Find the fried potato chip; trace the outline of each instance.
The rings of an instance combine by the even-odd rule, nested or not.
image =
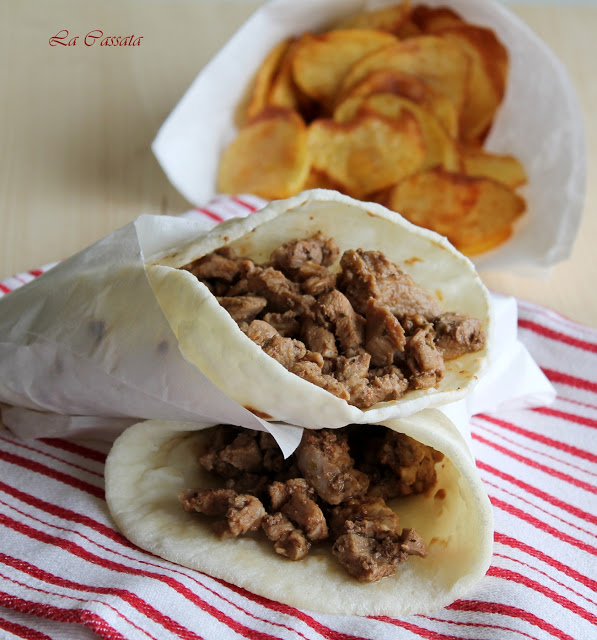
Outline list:
[[[460,115],[466,97],[470,70],[470,60],[463,48],[456,43],[438,36],[417,36],[380,49],[362,58],[352,66],[339,87],[343,95],[372,72],[381,69],[390,69],[413,75],[439,93],[452,101]]]
[[[324,172],[311,167],[309,174],[303,186],[303,190],[317,189],[319,188],[332,190],[341,192],[344,188],[344,186],[335,181]]]
[[[445,236],[462,252],[470,256],[486,251],[505,241],[512,234],[512,224],[525,210],[525,203],[523,199],[505,186],[489,178],[467,176],[435,169],[411,176],[398,183],[387,194],[385,204],[415,224],[431,229]]]
[[[377,93],[366,96],[356,96],[345,101],[334,111],[334,119],[338,122],[348,122],[356,116],[366,114],[376,114],[391,119],[398,119],[405,110],[415,117],[421,129],[426,149],[425,158],[420,170],[428,169],[439,165],[450,171],[458,171],[461,167],[461,160],[456,141],[449,136],[446,131],[434,116],[411,100],[391,93]]]
[[[505,47],[501,44],[492,30],[468,24],[438,30],[437,34],[454,42],[463,48],[469,56],[471,61],[469,85],[461,117],[460,136],[465,143],[482,143],[490,128],[496,112],[504,96],[508,69],[508,55]]]
[[[405,177],[419,170],[424,160],[426,151],[421,130],[415,118],[409,113],[402,113],[398,119],[391,121],[378,116],[364,115],[344,124],[337,123],[330,119],[315,120],[309,127],[308,136],[308,145],[313,168],[326,174],[332,180],[342,185],[345,193],[360,198],[388,187]]]
[[[458,134],[458,116],[455,106],[449,99],[435,91],[418,78],[412,75],[388,69],[380,69],[371,73],[358,82],[344,95],[339,96],[336,103],[337,108],[343,101],[355,96],[366,96],[377,93],[391,93],[405,97],[431,112],[440,122],[451,137],[456,138]]]
[[[336,29],[376,29],[396,34],[401,33],[406,23],[409,19],[411,10],[410,3],[408,0],[399,4],[371,11],[361,12],[342,21],[337,25]]]
[[[426,33],[430,33],[443,28],[464,24],[463,20],[459,14],[450,8],[445,6],[435,7],[424,5],[419,5],[413,8],[410,17],[411,22],[422,32]]]
[[[510,155],[501,155],[488,152],[476,147],[472,148],[461,148],[461,155],[464,173],[471,176],[481,176],[491,178],[503,184],[512,189],[519,187],[527,182],[527,178],[525,170],[521,163],[514,157]]]
[[[268,199],[285,198],[300,190],[309,172],[309,161],[307,149],[307,128],[301,117],[294,110],[268,107],[240,130],[236,138],[223,154],[220,163],[218,178],[218,188],[223,193],[252,193]]]
[[[307,34],[299,39],[292,63],[294,79],[302,91],[312,98],[331,108],[343,78],[353,63],[370,53],[397,42],[396,37],[391,34],[371,29],[350,29],[331,31],[318,35]]]
[[[290,47],[291,39],[286,39],[273,48],[267,56],[259,68],[256,75],[253,87],[246,111],[246,121],[254,118],[268,103],[269,94],[280,64],[285,54]]]

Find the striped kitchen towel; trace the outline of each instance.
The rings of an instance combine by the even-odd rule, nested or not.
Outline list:
[[[432,640],[477,639],[583,640],[597,637],[597,332],[534,304],[518,300],[520,338],[557,390],[557,400],[547,408],[507,410],[472,417],[473,450],[495,512],[495,545],[493,561],[486,577],[466,597],[431,615],[412,616],[405,618],[340,616],[317,614],[282,605],[201,573],[175,565],[136,548],[116,531],[104,501],[103,466],[110,444],[62,439],[20,440],[0,429],[0,638],[57,639],[156,640],[184,639],[333,640],[425,638]],[[261,207],[259,200],[244,197],[219,200],[186,216],[205,216],[216,222]],[[2,293],[38,275],[45,267],[2,282]]]

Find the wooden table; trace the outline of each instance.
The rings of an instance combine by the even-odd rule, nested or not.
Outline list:
[[[0,278],[64,258],[126,223],[141,213],[180,213],[190,206],[171,186],[151,153],[150,144],[157,130],[199,70],[260,3],[248,1],[200,0],[193,2],[90,0],[1,0],[0,7],[0,215],[2,223],[0,245]],[[595,293],[597,220],[597,133],[597,77],[594,67],[597,56],[597,8],[585,6],[533,6],[514,6],[514,10],[550,45],[568,68],[584,111],[589,153],[589,175],[587,197],[581,228],[570,259],[554,267],[545,279],[525,278],[503,273],[486,273],[482,275],[489,288],[545,305],[589,326],[597,327],[597,297]],[[141,36],[139,47],[105,48],[84,46],[85,34],[100,29],[107,35]],[[49,46],[49,40],[63,30],[64,42],[78,36],[75,46]]]

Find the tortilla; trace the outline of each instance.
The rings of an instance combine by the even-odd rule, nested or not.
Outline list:
[[[178,492],[188,488],[208,486],[197,463],[197,449],[206,428],[213,425],[154,421],[140,423],[126,430],[116,441],[108,457],[105,471],[107,504],[118,527],[129,540],[151,553],[181,565],[201,571],[290,606],[336,614],[380,615],[402,616],[435,611],[465,594],[487,572],[492,552],[493,528],[491,506],[464,439],[450,421],[438,410],[430,409],[405,419],[383,422],[385,426],[408,435],[444,453],[444,460],[437,464],[438,482],[429,495],[412,496],[388,502],[399,515],[401,526],[415,528],[428,544],[430,553],[424,558],[412,556],[400,565],[396,574],[371,584],[362,584],[347,574],[325,545],[314,545],[305,559],[294,562],[275,553],[271,544],[261,535],[247,535],[239,538],[220,540],[213,531],[209,519],[183,510],[177,499]]]
[[[446,372],[437,389],[410,390],[401,398],[362,410],[288,371],[248,338],[205,286],[191,274],[179,268],[220,247],[230,244],[238,255],[249,257],[260,264],[267,261],[272,250],[287,241],[308,237],[319,231],[335,240],[341,254],[348,249],[379,250],[404,270],[448,311],[467,313],[480,320],[490,343],[492,327],[488,293],[475,271],[473,264],[439,235],[413,225],[395,213],[378,204],[362,202],[329,190],[311,190],[286,200],[274,201],[260,211],[246,218],[227,221],[188,245],[177,247],[145,268],[157,299],[176,336],[183,355],[234,400],[263,418],[279,420],[300,426],[337,427],[352,423],[378,423],[387,419],[405,417],[425,408],[439,406],[459,399],[472,390],[487,362],[487,348],[446,362]]]

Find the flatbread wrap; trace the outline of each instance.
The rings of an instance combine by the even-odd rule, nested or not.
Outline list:
[[[301,482],[295,479],[269,486],[269,497],[261,498],[268,514],[261,513],[256,526],[246,525],[244,531],[231,531],[243,521],[233,517],[239,513],[230,507],[228,522],[187,507],[201,490],[225,486],[204,464],[210,453],[211,424],[201,424],[148,421],[129,428],[116,441],[108,457],[105,471],[107,504],[115,522],[125,536],[141,548],[173,562],[203,572],[284,604],[304,609],[339,614],[402,616],[435,611],[467,593],[486,572],[492,555],[493,528],[491,507],[465,440],[451,422],[438,410],[429,409],[404,419],[387,421],[382,425],[353,425],[356,434],[384,433],[416,444],[417,449],[432,451],[433,481],[417,488],[406,469],[399,480],[416,488],[394,498],[385,498],[383,521],[369,521],[363,515],[343,515],[357,503],[376,506],[380,489],[371,476],[370,495],[363,497],[363,486],[353,494],[360,497],[328,497],[312,476],[305,482],[315,489],[313,499],[324,511],[330,535],[311,535],[313,523],[306,524],[299,507],[283,501],[275,506],[279,488]],[[308,552],[297,558],[283,550],[269,530],[280,524],[280,518],[297,533],[307,535]],[[303,436],[341,434],[343,430],[304,430]],[[404,549],[404,544],[416,546],[397,559],[389,557],[397,545]],[[350,464],[365,470],[364,461],[352,448]],[[312,465],[319,460],[309,444],[303,451]],[[240,494],[235,497],[244,505],[254,497]],[[295,453],[299,469],[304,469],[299,456],[304,440]],[[395,521],[397,531],[388,530],[387,520]],[[343,529],[337,530],[337,516],[342,514]],[[386,562],[394,563],[390,571],[384,571]],[[382,534],[370,528],[382,524]],[[363,546],[367,547],[368,558],[363,558]],[[293,462],[292,456],[286,461],[289,469]],[[357,564],[357,571],[350,570],[350,564]]]
[[[310,190],[286,200],[275,201],[249,217],[225,222],[189,245],[176,248],[147,266],[147,273],[157,299],[178,340],[182,353],[230,397],[262,418],[278,420],[301,426],[338,427],[352,423],[375,423],[455,401],[471,391],[485,367],[492,328],[488,295],[471,262],[439,235],[416,226],[378,204],[358,201],[330,190]],[[305,323],[313,320],[331,332],[341,357],[330,364],[330,358],[301,354],[298,368],[294,360],[284,366],[284,357],[271,357],[263,343],[271,338],[254,332],[230,312],[231,292],[243,282],[226,283],[225,293],[219,292],[217,278],[203,280],[194,273],[203,260],[214,255],[223,262],[233,255],[238,264],[248,262],[259,283],[243,297],[262,302],[264,317],[297,315],[302,327],[296,337],[310,345],[304,334]],[[418,339],[434,348],[429,337],[438,333],[447,313],[476,319],[477,333],[484,336],[471,351],[442,359],[432,385],[422,381],[425,375],[399,382],[399,390],[383,395],[379,390],[391,377],[420,366],[406,364],[410,357],[399,340],[412,345]],[[313,264],[310,252],[306,260],[308,268],[324,271],[339,283],[333,291],[304,288],[312,281],[288,281],[288,270],[271,272],[281,247],[320,239],[320,254],[325,255],[328,240],[335,245],[329,262],[320,256]],[[376,360],[367,342],[373,333],[385,340],[396,328],[404,334],[393,347],[397,358]],[[335,384],[348,378],[346,371],[365,361],[366,393],[337,391]],[[340,326],[354,316],[361,339],[345,345]],[[289,307],[279,306],[272,289],[281,285],[294,296]],[[390,329],[370,329],[370,318],[382,314]],[[347,305],[348,311],[327,309],[337,299]],[[301,306],[308,297],[315,305],[303,312]],[[316,363],[325,380],[311,375]],[[278,278],[273,285],[264,281],[268,273]],[[392,272],[394,280],[383,280],[381,273]],[[326,374],[325,367],[332,368],[335,379]],[[409,360],[425,360],[425,354]]]

